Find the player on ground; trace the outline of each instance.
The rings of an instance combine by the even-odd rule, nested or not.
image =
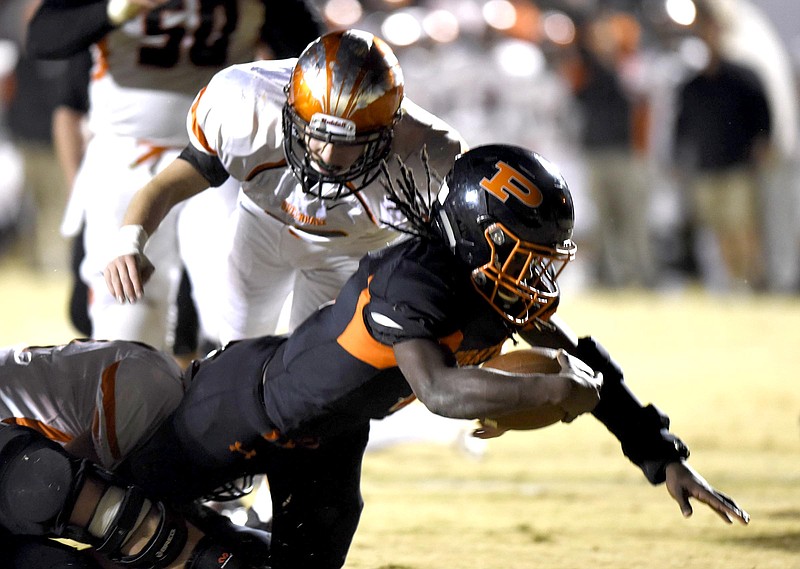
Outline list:
[[[266,472],[273,498],[272,567],[341,567],[361,514],[360,468],[371,419],[385,417],[416,397],[438,415],[466,419],[495,416],[548,404],[561,405],[565,422],[591,410],[620,439],[624,453],[656,484],[664,482],[685,515],[691,514],[690,497],[706,504],[727,521],[749,522],[747,514],[688,467],[686,446],[668,431],[668,418],[651,406],[643,407],[627,389],[620,370],[596,341],[586,337],[571,345],[563,342],[561,329],[549,325],[559,300],[558,276],[577,250],[572,240],[573,205],[566,183],[553,165],[531,151],[503,145],[491,145],[470,150],[457,160],[432,211],[418,200],[410,205],[391,190],[416,235],[365,257],[334,303],[320,309],[287,338],[270,336],[234,342],[194,368],[191,385],[177,410],[144,446],[129,456],[119,470],[155,495],[187,501],[247,472]],[[504,374],[476,366],[499,353],[503,343],[517,333],[568,347],[558,356],[563,369],[558,374]],[[567,352],[591,363],[600,373],[594,372]]]
[[[63,58],[91,46],[94,62],[90,94],[89,129],[92,135],[76,180],[65,226],[80,227],[81,218],[85,220],[85,258],[81,268],[82,278],[90,285],[92,301],[90,307],[94,338],[139,340],[160,348],[171,349],[172,307],[177,292],[183,263],[190,272],[202,327],[216,337],[216,313],[220,271],[207,259],[225,259],[219,247],[239,186],[233,181],[205,194],[203,207],[176,208],[161,226],[161,231],[148,243],[148,255],[159,268],[150,279],[148,300],[134,305],[119,303],[107,290],[101,273],[111,255],[125,209],[136,191],[174,159],[189,142],[184,121],[196,94],[216,72],[231,64],[252,60],[260,47],[279,58],[295,56],[322,32],[322,25],[310,0],[217,0],[213,1],[121,0],[45,0],[29,28],[28,43],[30,53],[38,57]],[[188,240],[179,237],[178,222],[190,228]]]
[[[355,30],[328,33],[307,47],[299,58],[233,66],[217,74],[195,100],[188,121],[191,142],[181,155],[134,196],[123,222],[120,255],[105,267],[107,287],[118,300],[141,304],[152,296],[149,282],[147,295],[142,298],[149,265],[142,251],[148,235],[159,235],[162,221],[177,203],[233,176],[242,186],[228,265],[228,278],[222,301],[225,330],[222,341],[273,333],[285,298],[294,293],[289,328],[293,328],[325,302],[332,301],[365,252],[382,247],[398,236],[393,226],[404,223],[378,179],[380,162],[386,158],[393,176],[399,172],[397,157],[405,161],[416,180],[427,179],[426,167],[443,176],[466,145],[452,128],[413,104],[404,94],[403,76],[398,61],[386,43],[371,34]],[[421,151],[427,151],[428,165],[422,163]]]
[[[208,510],[197,510],[198,522],[189,524],[159,501],[146,499],[142,493],[119,480],[110,472],[133,448],[145,441],[176,407],[183,394],[182,372],[171,356],[142,344],[124,341],[75,341],[63,346],[0,348],[0,523],[0,541],[3,545],[4,563],[15,569],[96,568],[91,549],[81,552],[39,537],[44,535],[69,538],[92,545],[112,560],[125,558],[131,567],[214,567],[221,554],[237,556],[233,567],[251,567],[238,558],[243,547],[262,558],[268,555],[268,535],[248,530],[236,530]],[[29,538],[8,536],[2,528]],[[202,541],[203,531],[215,534]]]
[[[664,482],[685,515],[691,514],[690,497],[706,504],[727,521],[749,522],[749,516],[727,497],[715,490],[685,462],[688,452],[684,444],[668,431],[668,419],[651,406],[643,407],[626,388],[620,370],[593,338],[583,338],[568,348],[601,371],[597,373],[563,349],[558,356],[561,373],[502,373],[476,365],[497,355],[505,341],[518,332],[562,345],[561,329],[551,324],[559,299],[558,277],[577,249],[572,241],[573,205],[567,185],[554,166],[535,153],[503,144],[476,148],[459,157],[432,209],[416,202],[409,205],[390,189],[409,220],[414,236],[363,258],[358,270],[341,291],[336,302],[320,309],[288,337],[269,336],[238,341],[191,367],[189,389],[176,410],[144,445],[130,454],[116,470],[124,479],[138,483],[151,495],[186,504],[244,473],[266,472],[273,495],[273,531],[269,562],[272,569],[342,567],[361,513],[360,468],[371,419],[384,417],[416,397],[436,413],[456,418],[501,417],[507,413],[560,405],[565,422],[591,410],[620,440],[624,451],[654,484]],[[28,480],[13,468],[0,469],[0,492],[13,497]],[[16,531],[33,510],[13,509],[0,518],[9,529]],[[17,465],[17,444],[5,444],[6,464]]]
[[[27,426],[64,445],[75,455],[91,460],[110,470],[137,444],[148,437],[162,420],[174,410],[183,395],[180,369],[172,359],[146,345],[123,341],[76,341],[62,346],[0,348],[0,422]]]

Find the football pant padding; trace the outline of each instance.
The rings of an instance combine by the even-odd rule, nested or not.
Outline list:
[[[14,534],[61,536],[83,482],[85,474],[84,462],[71,457],[58,445],[31,429],[14,425],[1,425],[0,430],[0,524]]]

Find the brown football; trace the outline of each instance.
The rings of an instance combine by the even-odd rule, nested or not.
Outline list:
[[[511,351],[486,361],[482,366],[494,369],[514,373],[559,373],[562,367],[557,360],[557,350],[546,348],[528,348]],[[561,407],[550,405],[545,405],[534,408],[528,409],[499,417],[488,417],[480,420],[483,425],[500,430],[529,430],[542,428],[561,421],[564,417],[564,411]]]

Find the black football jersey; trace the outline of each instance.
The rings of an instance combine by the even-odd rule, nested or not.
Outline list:
[[[397,366],[392,345],[410,339],[430,339],[447,347],[460,365],[478,364],[499,353],[512,331],[506,322],[473,288],[465,271],[450,252],[439,244],[413,238],[363,258],[358,270],[346,283],[335,302],[319,310],[287,338],[269,336],[238,341],[193,366],[188,389],[178,408],[145,445],[132,453],[118,471],[156,495],[174,499],[197,498],[244,474],[266,472],[274,476],[287,448],[313,449],[314,460],[328,461],[322,449],[353,444],[349,440],[358,441],[370,419],[385,417],[413,400],[413,392]]]
[[[412,390],[400,372],[394,357],[393,344],[411,339],[430,339],[448,347],[459,365],[478,364],[499,353],[512,331],[503,320],[473,288],[468,275],[450,252],[440,244],[418,239],[409,240],[364,257],[357,272],[348,281],[333,304],[321,309],[294,332],[271,361],[265,374],[264,399],[267,415],[280,434],[291,439],[335,434],[373,418],[382,418],[413,400]]]

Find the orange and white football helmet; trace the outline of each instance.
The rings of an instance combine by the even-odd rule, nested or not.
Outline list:
[[[390,151],[394,125],[399,116],[404,90],[403,75],[395,54],[384,41],[370,33],[357,30],[346,30],[325,34],[310,44],[299,57],[286,90],[287,99],[283,112],[284,149],[287,160],[306,192],[325,198],[336,198],[353,193],[372,181],[380,171],[379,165]],[[320,146],[312,141],[338,146],[345,145],[360,150],[349,164],[335,167],[322,163],[317,155],[309,150],[309,144]],[[323,190],[324,183],[337,185],[335,191]]]

